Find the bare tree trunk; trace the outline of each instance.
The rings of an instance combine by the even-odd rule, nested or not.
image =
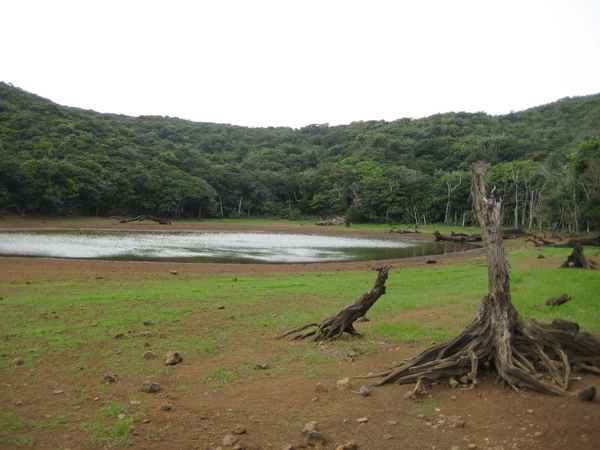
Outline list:
[[[480,224],[487,258],[488,276],[488,294],[483,298],[474,321],[457,337],[449,342],[433,346],[414,357],[383,373],[366,377],[384,376],[377,386],[392,382],[405,383],[417,383],[412,395],[420,394],[426,383],[447,377],[466,375],[471,384],[477,384],[477,373],[480,368],[494,368],[498,374],[498,380],[516,390],[526,388],[552,395],[570,396],[589,401],[595,397],[596,391],[594,386],[572,394],[568,389],[571,365],[575,365],[582,369],[600,373],[600,339],[590,334],[579,332],[578,324],[558,319],[549,324],[532,319],[525,319],[519,316],[511,301],[510,288],[510,268],[507,255],[502,242],[501,211],[500,203],[486,196],[483,165],[472,167],[473,178],[472,191],[474,213]],[[545,369],[550,381],[544,381],[535,364]],[[555,361],[559,362],[563,370],[558,369]]]

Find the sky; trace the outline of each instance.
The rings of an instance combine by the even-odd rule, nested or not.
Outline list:
[[[286,126],[298,128],[311,124],[347,124],[358,121],[416,118],[452,111],[480,112],[501,115],[556,101],[560,98],[600,93],[600,0],[229,0],[69,0],[0,0],[0,80],[58,103],[104,113],[171,116],[199,122],[226,123],[253,127]]]

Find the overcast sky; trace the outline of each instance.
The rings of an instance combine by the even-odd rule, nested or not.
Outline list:
[[[260,127],[287,126],[298,128],[312,123],[347,124],[354,121],[425,117],[439,112],[464,111],[502,114],[548,103],[564,97],[600,93],[600,0],[300,0],[159,0],[32,0],[0,0],[0,80],[64,105],[127,115],[161,115],[200,121]]]

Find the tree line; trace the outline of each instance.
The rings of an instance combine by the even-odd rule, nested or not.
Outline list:
[[[290,219],[343,217],[352,222],[379,222],[413,224],[442,222],[468,226],[474,222],[471,211],[469,166],[479,161],[489,164],[486,185],[495,186],[494,196],[503,202],[503,225],[527,229],[563,229],[573,233],[600,229],[600,94],[565,99],[549,104],[497,117],[482,113],[451,112],[420,119],[405,118],[394,121],[360,121],[345,125],[312,124],[298,129],[283,127],[253,128],[227,124],[201,123],[161,116],[132,117],[65,107],[5,83],[0,84],[0,214],[96,216],[145,214],[173,218],[268,217]]]

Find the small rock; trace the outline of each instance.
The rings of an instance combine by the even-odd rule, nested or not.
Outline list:
[[[235,445],[239,440],[238,438],[233,435],[226,435],[223,439],[222,441],[223,445],[231,447]]]
[[[463,375],[460,379],[460,383],[464,385],[468,384],[469,382],[469,377],[467,375]]]
[[[357,419],[357,422],[360,423],[367,423],[369,422],[369,418],[367,417],[364,417]]]
[[[158,354],[153,351],[147,351],[143,356],[144,359],[152,359],[157,358]]]
[[[146,424],[151,422],[150,419],[145,418],[145,419],[142,420],[142,423]]]
[[[306,435],[311,432],[314,431],[318,431],[318,423],[315,421],[311,421],[304,425],[304,426],[302,430],[302,434]]]
[[[340,380],[338,380],[336,384],[338,390],[339,389],[346,389],[348,388],[350,383],[350,379],[347,377]]]
[[[179,353],[172,351],[171,351],[167,353],[165,360],[165,365],[174,365],[179,363],[183,361],[183,360]]]
[[[98,280],[104,279],[104,277],[103,276],[99,276],[95,278]]]
[[[544,259],[545,257],[544,255],[540,254],[537,256],[537,259]]]
[[[123,333],[119,333],[113,337],[116,339],[123,339],[125,336],[125,334]]]
[[[527,413],[532,414],[535,412],[531,409],[529,409],[528,408]]]
[[[160,386],[158,383],[149,381],[145,381],[142,385],[141,389],[139,389],[143,392],[150,393],[158,392],[160,390]]]
[[[225,306],[223,305],[221,305],[217,307],[219,308],[217,309],[221,310],[225,309]]]
[[[471,449],[476,449],[478,448],[477,444],[471,443],[472,444],[468,444],[468,448]]]
[[[60,395],[64,393],[64,391],[62,390],[55,390],[54,389],[53,394],[58,395]]]
[[[323,434],[318,431],[311,431],[307,433],[306,438],[306,443],[307,443],[312,446],[321,445],[325,442],[325,438]]]
[[[146,321],[142,323],[144,324],[143,325],[147,326],[151,326],[155,324],[154,323],[150,321]]]
[[[233,434],[239,435],[244,434],[248,431],[247,430],[244,426],[240,425],[236,425],[233,431]]]
[[[435,264],[438,262],[435,260],[426,260],[426,263],[429,264]]]
[[[448,382],[451,389],[455,389],[459,384],[459,382],[454,378],[450,378]]]
[[[106,374],[102,380],[101,382],[104,383],[113,383],[119,380],[116,374]]]
[[[389,425],[397,425],[398,423],[398,422],[394,420],[391,420],[386,423]]]
[[[173,405],[170,403],[165,401],[162,405],[161,403],[160,409],[165,411],[169,411],[173,409]]]
[[[383,437],[384,440],[389,440],[393,439],[393,436],[390,434],[385,434]]]
[[[268,370],[269,368],[270,367],[266,364],[256,363],[255,365],[255,369],[260,370]]]
[[[342,446],[342,450],[357,450],[358,448],[358,444],[355,440],[351,440]],[[339,450],[339,447],[338,448]]]
[[[366,397],[366,396],[370,396],[370,391],[364,385],[358,390],[359,394]]]
[[[170,274],[173,275],[178,275],[178,271],[172,270],[174,271],[170,271]]]
[[[23,404],[24,403],[20,400],[17,400],[15,403],[16,406],[22,406]]]
[[[461,419],[460,419],[453,422],[454,426],[454,427],[459,428],[465,428],[466,424],[466,421]]]
[[[280,450],[295,450],[295,447],[292,445],[288,443],[284,443]]]
[[[19,366],[24,364],[24,361],[22,357],[18,357],[14,359],[12,363],[14,367]]]
[[[126,415],[125,417],[125,414],[120,414],[117,416],[119,420],[121,420],[125,419]]]
[[[322,393],[327,392],[327,388],[321,383],[317,383],[315,388],[317,393]]]

